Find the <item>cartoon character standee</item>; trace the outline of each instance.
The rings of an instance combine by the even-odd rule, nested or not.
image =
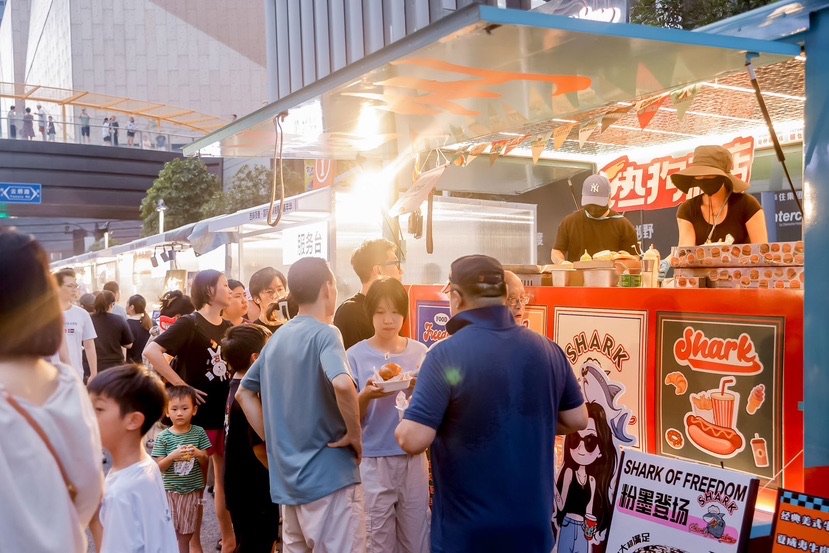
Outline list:
[[[559,473],[556,485],[556,522],[559,529],[557,541],[557,553],[590,553],[592,544],[603,542],[610,520],[613,483],[617,460],[617,450],[604,407],[597,402],[587,402],[588,424],[586,429],[566,436],[564,443],[564,461]]]

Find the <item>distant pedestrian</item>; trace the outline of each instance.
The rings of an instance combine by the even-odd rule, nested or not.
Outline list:
[[[38,103],[37,108],[38,128],[41,135],[43,141],[46,141],[46,131],[47,121],[46,119],[47,115],[45,111],[42,107],[43,106]]]
[[[47,132],[48,136],[48,140],[51,142],[55,142],[56,131],[54,122],[52,116],[48,116],[48,128]]]
[[[111,144],[110,127],[109,118],[105,117],[103,121],[102,128],[102,138],[105,145],[110,146]]]
[[[7,118],[8,133],[10,139],[17,139],[17,121],[18,117],[13,104],[8,111]]]
[[[127,131],[128,145],[133,148],[135,144],[135,134],[137,126],[135,122],[134,117],[131,116],[126,126]]]
[[[95,313],[91,317],[96,334],[95,343],[97,358],[97,368],[99,372],[125,362],[123,348],[129,349],[132,345],[133,337],[126,320],[119,316],[112,313],[115,302],[114,293],[105,290],[95,298]]]
[[[127,312],[125,308],[119,303],[121,299],[120,289],[119,284],[115,281],[109,281],[104,284],[103,290],[107,290],[113,293],[115,297],[116,304],[112,312],[116,315],[120,316],[126,320],[127,318]]]
[[[110,132],[112,140],[112,146],[119,146],[119,141],[118,132],[119,124],[115,115],[110,118],[109,125],[110,123]]]
[[[140,295],[132,295],[127,302],[127,323],[133,335],[134,340],[131,348],[127,349],[127,362],[143,363],[143,350],[150,338],[150,331],[153,325],[152,318],[146,313],[146,299]]]
[[[23,130],[22,135],[25,140],[31,140],[35,137],[34,124],[34,117],[31,112],[31,108],[25,108],[25,114],[23,117]]]
[[[90,117],[87,112],[86,108],[82,108],[80,117],[81,125],[81,141],[84,143],[90,143]]]

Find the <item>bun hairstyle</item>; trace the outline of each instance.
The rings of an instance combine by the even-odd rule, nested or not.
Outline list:
[[[179,316],[189,315],[195,311],[195,307],[189,297],[185,295],[179,290],[174,290],[166,293],[161,299],[160,315],[173,318]]]
[[[146,312],[146,299],[142,296],[137,294],[130,297],[127,303],[128,306],[132,306],[133,310],[136,315],[141,315],[140,323],[143,329],[148,331],[152,328],[153,324],[151,319]]]

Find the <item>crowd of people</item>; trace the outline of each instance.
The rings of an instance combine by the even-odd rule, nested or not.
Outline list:
[[[44,110],[42,105],[38,104],[34,113],[29,106],[19,112],[15,105],[11,105],[6,115],[6,124],[7,138],[11,139],[34,140],[39,134],[42,141],[54,142],[57,133],[54,118]],[[122,145],[119,141],[121,126],[120,121],[116,115],[104,117],[100,127],[102,145],[117,146]],[[74,125],[80,129],[80,143],[91,144],[92,126],[91,119],[86,108],[82,108],[77,121]],[[128,147],[137,147],[136,138],[138,127],[134,117],[129,116],[124,127]]]
[[[351,257],[362,290],[338,306],[337,280],[323,258],[300,258],[285,275],[271,266],[258,270],[246,286],[213,269],[197,272],[188,295],[174,290],[164,295],[157,323],[148,316],[146,298],[134,294],[122,308],[118,283],[108,282],[101,291],[81,296],[75,273],[66,269],[50,275],[45,253],[34,238],[0,228],[0,330],[0,496],[15,507],[0,522],[6,546],[15,551],[86,551],[86,527],[102,553],[201,551],[200,530],[208,471],[213,472],[215,506],[225,552],[310,552],[549,552],[553,546],[555,436],[584,430],[588,414],[573,371],[559,346],[519,324],[527,299],[520,281],[489,256],[471,255],[452,262],[447,288],[452,317],[446,326],[451,336],[430,348],[403,335],[410,302],[394,244],[385,240],[366,241]],[[380,370],[393,366],[411,379],[402,392],[385,392]],[[104,478],[100,456],[103,447],[112,455],[112,467]],[[428,448],[435,491],[430,509]]]

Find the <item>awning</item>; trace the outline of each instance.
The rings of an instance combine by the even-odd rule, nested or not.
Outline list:
[[[299,158],[373,158],[391,160],[403,154],[463,143],[475,143],[499,134],[520,137],[557,125],[582,121],[585,116],[695,83],[715,83],[744,71],[747,52],[759,55],[752,61],[757,68],[789,61],[801,53],[798,45],[633,25],[604,23],[536,13],[471,5],[321,80],[251,114],[185,147],[185,155],[219,155],[225,157],[257,157],[274,155],[275,116],[287,111],[284,123],[284,156]],[[672,141],[689,134],[676,129],[663,136]],[[726,96],[740,91],[714,87]],[[630,149],[632,141],[625,139],[624,147]],[[585,157],[597,151],[585,150]]]

